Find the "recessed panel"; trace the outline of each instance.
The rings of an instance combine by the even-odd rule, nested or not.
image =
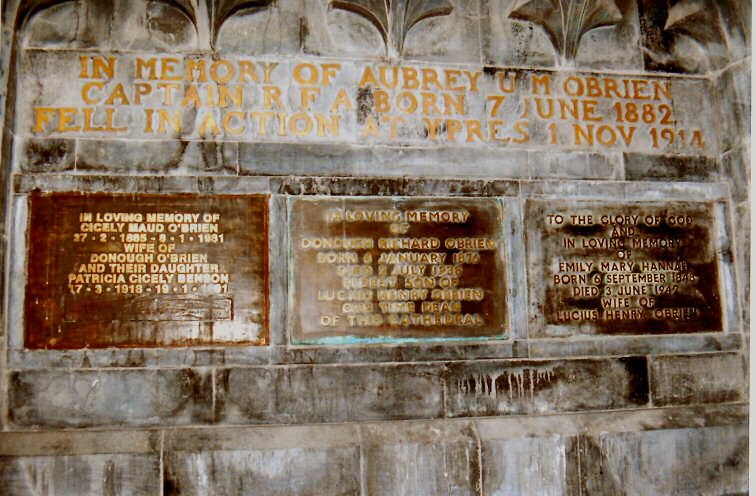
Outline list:
[[[290,206],[290,286],[294,342],[329,342],[338,343],[430,339],[503,338],[506,324],[505,270],[501,204],[495,199],[402,198],[302,198],[292,200]]]
[[[26,348],[141,347],[181,346],[221,344],[258,345],[267,343],[267,272],[267,196],[134,195],[61,193],[47,194],[36,193],[31,195],[25,344]]]
[[[578,334],[660,334],[722,331],[719,275],[714,237],[716,232],[710,204],[676,202],[664,203],[618,203],[575,201],[529,201],[527,207],[527,241],[529,261],[530,311],[533,336],[562,336]]]

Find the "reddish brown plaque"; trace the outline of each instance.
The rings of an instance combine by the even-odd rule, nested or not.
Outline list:
[[[300,343],[388,342],[411,339],[487,339],[504,337],[506,321],[505,273],[502,208],[497,199],[359,198],[301,198],[290,201],[290,235],[293,341]]]
[[[33,193],[30,198],[30,218],[25,344],[27,348],[70,349],[74,348],[191,346],[220,344],[253,345],[267,344],[267,273],[267,196],[182,195]]]
[[[722,330],[722,317],[715,224],[711,204],[675,202],[661,203],[613,203],[589,201],[529,201],[527,205],[527,231],[531,311],[531,320],[536,324],[530,334],[536,336],[564,336],[578,334],[651,334],[713,332]]]

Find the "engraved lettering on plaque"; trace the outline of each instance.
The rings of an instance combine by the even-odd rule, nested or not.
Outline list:
[[[181,346],[206,344],[267,344],[267,196],[131,195],[58,193],[49,194],[34,193],[31,197],[30,243],[26,295],[26,327],[25,344],[27,348],[48,348]]]
[[[376,198],[324,199],[292,199],[290,213],[290,251],[293,262],[290,269],[294,341],[307,342],[330,339],[338,342],[441,338],[503,338],[506,316],[504,257],[501,204],[495,199],[460,199]]]
[[[531,317],[538,325],[537,334],[550,336],[580,334],[659,334],[722,331],[722,321],[717,260],[713,237],[715,230],[710,204],[678,203],[649,203],[549,202],[529,201],[527,238],[530,261]]]

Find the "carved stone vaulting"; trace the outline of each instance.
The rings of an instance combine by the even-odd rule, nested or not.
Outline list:
[[[0,4],[0,189],[3,235],[0,239],[0,495],[748,495],[751,2],[734,0],[9,0]]]

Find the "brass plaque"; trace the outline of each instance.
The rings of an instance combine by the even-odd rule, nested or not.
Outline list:
[[[550,336],[581,334],[656,334],[722,331],[722,314],[719,290],[720,286],[714,236],[715,230],[711,204],[674,202],[662,203],[615,203],[580,201],[527,201],[527,232],[531,302],[531,320],[537,324],[531,335]]]
[[[47,348],[60,349],[118,347],[172,347],[216,344],[261,345],[268,343],[268,287],[267,196],[107,194],[47,193],[31,194],[28,266],[25,306],[25,347],[33,349]]]
[[[333,342],[387,342],[411,339],[468,338],[504,338],[506,322],[505,269],[501,203],[494,199],[370,198],[301,198],[290,200],[290,286],[293,290],[292,304],[294,343]]]

